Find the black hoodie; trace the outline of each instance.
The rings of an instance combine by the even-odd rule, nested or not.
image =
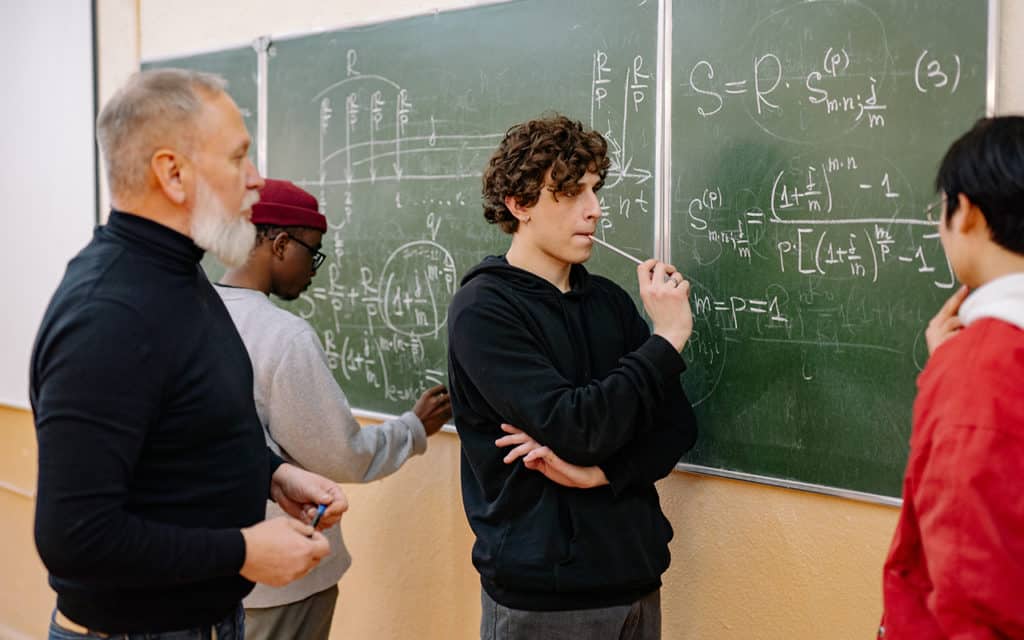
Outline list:
[[[696,439],[696,419],[679,381],[684,361],[669,342],[652,334],[627,293],[608,279],[589,275],[582,265],[572,266],[569,292],[563,293],[547,281],[492,255],[467,274],[449,309],[449,381],[455,421],[462,444],[462,490],[465,509],[476,538],[472,556],[485,590],[499,604],[524,610],[568,610],[629,604],[661,586],[661,574],[668,568],[672,528],[662,512],[653,482],[667,475]],[[501,461],[507,451],[495,446],[503,421],[517,426],[571,464],[600,466],[611,484],[587,490],[562,487],[519,462],[509,465]]]

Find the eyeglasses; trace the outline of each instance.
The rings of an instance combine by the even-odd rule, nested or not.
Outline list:
[[[923,212],[925,213],[928,222],[935,223],[939,220],[935,219],[937,218],[941,219],[944,210],[945,198],[940,197],[925,208]]]
[[[292,235],[288,233],[288,237],[306,249],[312,255],[312,266],[313,270],[318,270],[325,260],[326,256],[325,254]]]

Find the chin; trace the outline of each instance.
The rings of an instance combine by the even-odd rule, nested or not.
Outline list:
[[[584,263],[590,259],[592,255],[592,251],[589,249],[577,255],[576,259],[569,261],[573,264],[580,264]]]

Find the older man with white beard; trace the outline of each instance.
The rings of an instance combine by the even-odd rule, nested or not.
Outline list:
[[[256,237],[250,209],[263,182],[246,154],[250,143],[241,115],[218,77],[179,69],[137,73],[104,107],[96,125],[110,183],[113,212],[91,241],[71,262],[39,328],[31,364],[31,397],[37,429],[39,468],[35,529],[36,544],[58,598],[49,638],[106,637],[243,639],[242,599],[256,582],[279,586],[307,573],[330,551],[326,539],[309,524],[318,505],[328,505],[318,529],[335,525],[348,504],[335,483],[285,463],[267,449],[253,400],[253,376],[248,355],[222,302],[198,266],[205,249],[229,265],[244,263]],[[269,496],[290,515],[262,522]]]

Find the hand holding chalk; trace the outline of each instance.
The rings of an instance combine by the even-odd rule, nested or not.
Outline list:
[[[594,236],[590,236],[593,241],[630,260],[638,265],[637,271],[641,300],[654,325],[654,334],[663,337],[681,352],[692,333],[693,325],[692,312],[689,301],[689,282],[671,265],[652,259],[643,261],[620,249]]]
[[[640,296],[645,308],[653,323],[653,333],[667,340],[677,351],[681,352],[692,333],[693,327],[692,313],[689,301],[689,284],[671,265],[652,259],[638,265],[637,274],[640,290]]]

